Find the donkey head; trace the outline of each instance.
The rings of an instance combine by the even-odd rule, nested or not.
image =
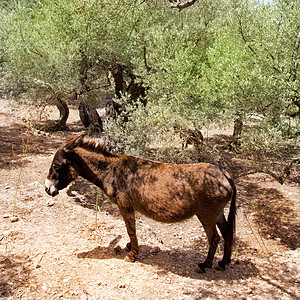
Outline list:
[[[72,151],[83,142],[84,134],[81,134],[72,138],[65,144],[58,149],[54,156],[47,178],[45,182],[45,189],[48,194],[52,196],[56,196],[60,190],[66,187],[73,181],[77,178],[78,172],[72,163],[70,159],[72,156]]]

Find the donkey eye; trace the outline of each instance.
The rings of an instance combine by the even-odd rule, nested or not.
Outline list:
[[[53,180],[57,180],[58,178],[58,174],[57,173],[53,173],[51,177],[52,177]]]

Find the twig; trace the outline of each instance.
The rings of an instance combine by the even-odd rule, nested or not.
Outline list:
[[[144,45],[143,48],[143,54],[144,62],[147,72],[148,72],[151,70],[151,66],[150,68],[147,62],[147,56],[146,49],[146,45]]]
[[[97,215],[98,207],[99,193],[99,188],[97,188],[96,204],[96,208],[95,221],[95,228],[97,231]]]
[[[21,165],[20,170],[17,181],[16,186],[16,191],[14,199],[13,208],[13,217],[15,217],[16,204],[17,200],[17,196],[19,188],[21,181],[21,177],[23,169],[25,163],[25,159],[23,159]],[[25,158],[28,153],[28,138],[25,144],[25,142],[23,136],[23,130],[21,133],[22,137],[22,141],[23,153],[25,156]],[[12,150],[13,152],[13,147]]]
[[[254,231],[249,220],[248,219],[247,215],[244,213],[245,218],[251,231],[259,245],[265,254],[269,255],[269,256],[271,255],[266,246],[263,240],[262,241],[262,237],[260,235],[261,243],[258,238],[254,232]]]
[[[217,148],[205,142],[201,142],[200,146],[201,145],[203,145],[207,147],[208,148],[210,148],[217,153],[226,166],[233,177],[236,178],[235,173],[232,168],[228,159],[225,158],[218,149],[215,149]]]
[[[186,2],[182,2],[181,0],[174,1],[170,0],[169,1],[171,4],[171,8],[176,8],[180,11],[193,5],[198,1],[196,0],[190,0]]]

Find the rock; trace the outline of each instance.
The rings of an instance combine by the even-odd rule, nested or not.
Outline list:
[[[16,216],[12,216],[11,218],[10,216],[10,222],[13,223],[18,221],[20,219]]]
[[[45,285],[44,284],[41,288],[45,291],[47,291],[47,286]]]
[[[73,196],[73,188],[75,184],[74,182],[70,184],[66,189],[66,193],[69,197]]]
[[[33,187],[31,186],[38,188],[38,187],[42,187],[44,186],[37,181],[35,181],[29,184],[29,186],[30,186]]]
[[[5,237],[9,236],[11,232],[8,230],[7,230],[3,232],[3,236]]]
[[[54,200],[50,199],[49,201],[48,199],[47,206],[49,207],[54,206],[55,203]]]
[[[3,218],[10,218],[10,215],[9,214],[5,214],[4,216],[3,214]]]
[[[160,247],[156,246],[154,247],[153,248],[150,253],[156,253],[161,252],[161,251]]]

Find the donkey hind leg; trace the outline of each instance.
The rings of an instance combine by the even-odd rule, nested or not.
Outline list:
[[[225,265],[230,263],[232,248],[233,239],[233,235],[230,230],[228,223],[225,218],[223,211],[222,211],[219,216],[218,218],[217,225],[224,239],[224,254],[222,260],[218,262],[219,267],[223,270],[225,270]]]
[[[134,262],[139,252],[138,240],[137,239],[136,234],[135,217],[135,213],[134,211],[130,212],[120,209],[120,211],[122,215],[125,222],[126,228],[130,239],[130,243],[127,244],[126,247],[130,252],[127,255],[124,260],[128,262]]]
[[[204,262],[198,264],[199,267],[202,272],[205,272],[205,268],[211,268],[213,260],[220,237],[217,231],[216,227],[216,223],[205,223],[201,220],[201,216],[197,216],[200,221],[202,224],[207,236],[209,244],[209,248],[207,256]]]

